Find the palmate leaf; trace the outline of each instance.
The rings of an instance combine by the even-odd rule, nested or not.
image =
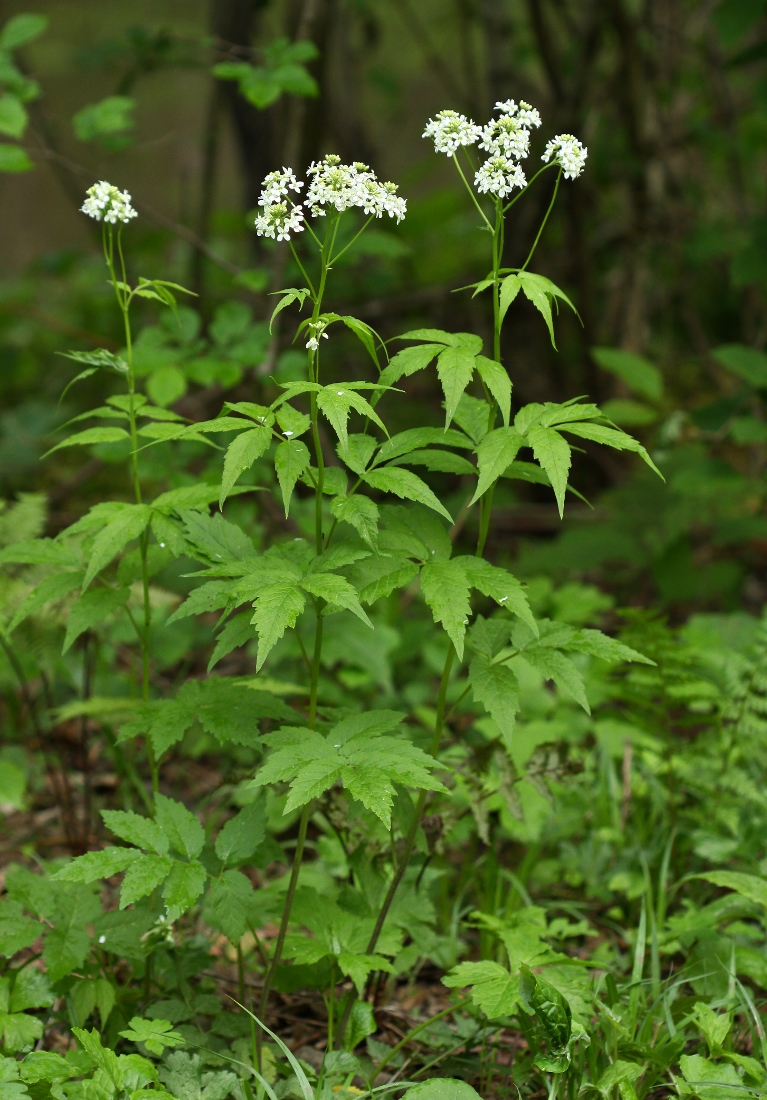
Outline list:
[[[486,596],[492,599],[501,607],[516,615],[531,628],[534,634],[538,635],[538,627],[529,606],[526,594],[520,582],[506,570],[492,565],[483,559],[475,557],[462,556],[454,560],[461,564],[472,586]]]
[[[403,349],[393,356],[386,368],[381,373],[379,380],[383,385],[392,385],[403,377],[407,377],[427,367],[431,362],[444,348],[444,344],[430,343]]]
[[[541,672],[545,678],[551,680],[560,688],[573,698],[589,714],[591,713],[583,679],[581,674],[572,661],[557,649],[541,646],[526,648],[521,655]]]
[[[331,503],[330,510],[335,519],[348,524],[356,530],[360,536],[372,549],[376,549],[377,544],[379,517],[379,508],[370,498],[359,494],[349,497],[335,497]]]
[[[187,863],[174,862],[170,872],[165,881],[163,889],[163,897],[166,903],[168,920],[175,921],[192,905],[203,891],[207,878],[207,872],[202,863],[194,859]]]
[[[476,363],[475,357],[463,347],[451,347],[443,350],[439,356],[437,363],[437,373],[442,386],[445,398],[445,410],[446,414],[445,427],[448,428],[461,398],[472,378]]]
[[[349,414],[353,410],[373,421],[387,434],[385,426],[372,406],[356,389],[361,388],[377,388],[374,384],[352,383],[342,383],[325,386],[317,394],[317,406],[328,420],[336,433],[343,450],[347,448],[347,425]]]
[[[124,878],[121,890],[119,907],[122,909],[149,895],[167,878],[173,867],[173,862],[169,857],[152,854],[142,854],[129,866]]]
[[[95,538],[91,550],[85,575],[82,586],[83,590],[87,589],[94,577],[120,553],[128,543],[140,536],[151,519],[151,508],[143,504],[126,505],[125,503],[107,523]]]
[[[235,870],[225,870],[218,878],[211,881],[206,910],[206,919],[216,928],[221,930],[231,943],[237,945],[248,929],[255,896],[253,886],[245,875]]]
[[[235,865],[250,857],[266,836],[266,807],[264,801],[260,800],[246,805],[239,813],[225,824],[219,833],[215,843],[215,852],[224,864]]]
[[[403,717],[398,713],[373,711],[344,721],[333,728],[326,737],[315,731],[285,727],[264,739],[274,749],[251,785],[258,787],[274,782],[290,781],[290,792],[284,813],[309,802],[339,781],[350,794],[375,814],[389,829],[395,782],[421,789],[440,791],[444,787],[429,774],[437,762],[404,738],[387,735],[385,731],[395,729]]]
[[[170,841],[164,829],[156,822],[130,811],[102,810],[102,816],[105,823],[112,833],[131,844],[146,851],[151,851],[164,856],[169,851]]]
[[[331,605],[349,610],[368,626],[372,629],[372,624],[360,603],[357,592],[348,580],[338,574],[326,572],[314,572],[302,579],[301,584],[305,591],[324,600]]]
[[[474,504],[503,474],[516,457],[519,450],[524,444],[525,440],[516,427],[503,427],[490,432],[483,438],[478,448],[479,481],[472,500]]]
[[[284,634],[286,629],[294,627],[299,614],[303,611],[305,604],[305,596],[296,581],[281,581],[265,587],[260,593],[252,621],[259,637],[256,670],[260,671],[269,652]]]
[[[140,851],[136,848],[109,847],[98,851],[90,852],[76,858],[55,874],[54,879],[73,882],[90,883],[125,871],[136,859],[140,858]]]
[[[16,629],[25,619],[39,611],[50,602],[62,598],[81,585],[83,572],[58,573],[48,577],[33,589],[25,598],[17,609],[7,628],[9,633]]]
[[[297,439],[290,439],[279,444],[275,453],[275,468],[282,495],[286,518],[289,512],[290,501],[297,481],[310,466],[310,454],[306,444]]]
[[[511,381],[505,369],[497,362],[483,356],[476,356],[476,362],[477,370],[485,385],[497,403],[502,415],[504,426],[508,427],[509,424],[512,386]]]
[[[519,684],[516,676],[512,669],[500,663],[494,664],[488,655],[479,653],[473,659],[469,668],[469,681],[474,699],[483,705],[498,726],[503,737],[508,741],[513,733],[516,715],[519,710]]]
[[[519,975],[511,973],[498,963],[490,961],[462,962],[455,967],[441,980],[449,988],[471,987],[472,1000],[490,1020],[514,1013],[521,1003],[521,985]]]
[[[205,833],[197,817],[182,804],[157,792],[155,796],[155,822],[168,838],[171,847],[181,855],[193,859],[201,853],[205,839]]]
[[[436,496],[425,482],[410,471],[397,467],[376,468],[365,473],[364,481],[373,488],[393,494],[400,498],[414,501],[422,504],[443,516],[452,524],[452,518]]]
[[[560,518],[563,514],[564,502],[571,462],[571,448],[561,435],[552,428],[535,425],[527,432],[527,437],[536,459],[549,477],[557,502]],[[567,427],[574,430],[574,424]]]
[[[552,302],[556,299],[562,300],[578,315],[573,304],[565,293],[547,278],[527,271],[520,271],[506,277],[501,284],[500,301],[500,313],[502,321],[509,307],[521,289],[525,296],[540,312],[547,326],[552,344],[556,348],[553,329]]]
[[[454,645],[459,659],[463,658],[464,638],[471,610],[470,601],[471,586],[465,570],[457,560],[427,562],[422,568],[420,577],[423,596],[433,615],[435,622],[441,623]]]
[[[125,606],[130,595],[130,589],[126,587],[117,589],[107,588],[96,588],[84,593],[69,611],[65,638],[61,654],[66,653],[79,636],[96,625],[105,621],[109,615]]]
[[[270,426],[264,425],[241,433],[229,446],[226,453],[218,506],[222,508],[223,504],[237,480],[268,448],[272,439],[272,431]]]

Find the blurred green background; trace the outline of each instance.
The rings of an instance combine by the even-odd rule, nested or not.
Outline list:
[[[572,132],[589,146],[586,174],[565,186],[534,263],[570,295],[581,315],[556,318],[557,351],[529,303],[515,301],[505,328],[503,352],[518,403],[589,395],[650,448],[666,477],[665,485],[626,457],[586,448],[576,457],[574,482],[586,501],[572,498],[562,526],[547,488],[515,482],[500,493],[490,550],[524,577],[596,582],[623,604],[659,605],[679,621],[695,609],[760,611],[767,595],[765,491],[767,360],[767,193],[767,2],[761,0],[326,0],[49,0],[39,4],[0,2],[0,25],[23,13],[46,17],[20,42],[0,41],[0,387],[0,493],[8,502],[29,491],[47,493],[51,534],[124,485],[116,444],[40,461],[63,421],[98,402],[110,381],[97,376],[58,399],[74,371],[61,351],[120,346],[120,330],[93,225],[78,210],[88,185],[102,178],[130,191],[141,216],[127,231],[132,273],[175,279],[197,292],[178,322],[147,308],[136,360],[153,400],[195,419],[216,415],[224,399],[256,399],[303,368],[292,344],[293,318],[284,314],[275,336],[268,334],[269,292],[300,282],[287,254],[254,236],[253,215],[263,175],[284,163],[302,171],[326,151],[364,162],[399,184],[410,210],[401,227],[378,224],[335,272],[328,307],[360,316],[388,339],[417,324],[489,334],[487,303],[457,289],[485,274],[487,243],[447,161],[420,137],[428,117],[448,106],[484,122],[499,99],[528,99],[544,116],[530,164],[553,133]],[[511,211],[505,262],[521,264],[551,195],[542,187]],[[436,380],[410,378],[397,427],[441,416]],[[159,483],[214,475],[192,445],[154,473]],[[358,376],[357,347],[340,339],[331,348],[339,378]]]

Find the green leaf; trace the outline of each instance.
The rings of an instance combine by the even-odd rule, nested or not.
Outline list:
[[[162,856],[168,852],[170,844],[169,838],[160,824],[130,811],[102,810],[102,816],[105,823],[111,832],[120,838],[145,850],[150,850]]]
[[[391,493],[402,499],[408,499],[422,504],[448,519],[452,523],[453,519],[432,491],[419,477],[411,472],[398,467],[377,468],[366,472],[363,479],[370,486],[381,491]]]
[[[521,288],[521,282],[518,274],[511,274],[502,281],[499,298],[500,308],[500,321],[503,322],[508,309],[516,298]]]
[[[570,433],[611,447],[618,450],[627,450],[638,454],[648,466],[662,478],[663,476],[644,447],[632,437],[616,429],[593,423],[575,423],[563,425],[561,429]]]
[[[719,870],[701,874],[697,876],[717,886],[732,890],[758,904],[767,907],[767,880],[747,873],[723,870]]]
[[[24,132],[28,119],[27,113],[23,105],[17,97],[9,94],[0,96],[0,133],[16,138],[20,138]]]
[[[251,919],[255,894],[249,879],[239,871],[226,870],[216,879],[211,882],[206,918],[228,938],[232,944],[237,945],[248,930]]]
[[[18,1068],[24,1081],[28,1083],[36,1083],[42,1081],[57,1083],[78,1075],[76,1067],[60,1055],[50,1051],[34,1051],[27,1055]],[[2,1069],[0,1069],[0,1081],[2,1081]]]
[[[325,386],[317,395],[317,405],[331,424],[338,437],[341,447],[345,451],[347,447],[347,423],[349,414],[352,409],[373,421],[386,433],[385,426],[369,402],[350,386],[359,384],[346,384],[342,383]]]
[[[245,470],[249,469],[257,459],[265,453],[271,443],[272,437],[271,427],[265,425],[242,433],[229,445],[225,457],[219,504],[221,509],[226,498],[237,480]]]
[[[33,169],[34,165],[24,149],[18,145],[2,142],[0,145],[0,172],[13,173],[21,173]]]
[[[76,1027],[71,1030],[98,1068],[102,1070],[117,1089],[123,1089],[123,1076],[117,1056],[111,1049],[103,1047],[99,1034],[94,1027],[90,1032]]]
[[[539,310],[545,321],[551,338],[552,346],[556,348],[554,337],[551,303],[553,299],[559,299],[565,302],[573,311],[577,313],[574,306],[566,294],[547,278],[525,271],[518,273],[517,277],[520,282],[523,292],[529,301]]]
[[[121,374],[128,374],[128,364],[123,358],[106,349],[101,348],[90,352],[67,352],[59,353],[64,357],[97,369],[102,368],[112,369]],[[134,408],[138,408],[146,399],[140,395],[134,395]],[[114,403],[115,399],[109,399]],[[81,374],[78,378],[84,377]]]
[[[11,1013],[21,1012],[30,1009],[50,1006],[54,1003],[56,996],[46,975],[33,967],[28,966],[17,970],[10,998],[9,1009]]]
[[[251,612],[244,612],[235,616],[225,624],[218,635],[215,647],[208,662],[207,671],[209,674],[217,663],[235,649],[245,646],[257,636],[251,623]]]
[[[417,450],[393,460],[390,464],[394,466],[405,465],[418,465],[423,466],[432,472],[443,472],[461,475],[476,476],[477,472],[476,467],[464,457],[441,449],[429,448],[421,450]]]
[[[171,405],[183,397],[187,390],[187,382],[185,374],[177,365],[168,364],[152,372],[146,382],[147,391],[151,399],[159,406],[163,407]],[[162,430],[165,425],[157,424],[152,424],[141,429],[140,434],[152,437],[152,433],[156,433],[154,438],[163,438]],[[138,291],[139,296],[146,297],[145,293]],[[146,415],[143,409],[141,415]]]
[[[495,962],[484,961],[480,962],[464,962],[457,965],[442,979],[443,983],[450,988],[460,988],[470,986],[472,1000],[489,1019],[510,1015],[518,1008],[521,999],[520,979],[518,975],[512,975],[506,968]]]
[[[291,288],[280,292],[283,296],[273,311],[270,319],[269,330],[271,334],[272,327],[275,317],[284,309],[297,300],[299,303],[299,309],[301,309],[307,297],[310,297],[310,291],[305,288],[297,289]]]
[[[475,444],[479,444],[488,432],[490,422],[491,404],[483,399],[474,398],[467,394],[463,394],[455,413],[455,421],[464,432],[472,439]]]
[[[409,1088],[406,1094],[407,1100],[480,1100],[479,1094],[465,1081],[449,1078],[433,1078]]]
[[[62,653],[64,655],[79,636],[96,625],[105,621],[110,614],[125,606],[130,595],[130,588],[113,589],[109,588],[97,588],[84,593],[68,612],[67,627]]]
[[[582,676],[571,660],[558,650],[552,648],[540,646],[535,648],[526,648],[521,656],[541,672],[546,679],[550,679],[560,688],[573,698],[587,713],[591,714]]]
[[[14,16],[7,21],[0,32],[0,48],[7,50],[13,50],[39,37],[48,28],[49,20],[48,16],[32,13],[23,13]]]
[[[257,801],[247,805],[234,817],[227,822],[219,833],[215,843],[215,852],[224,864],[236,864],[241,863],[250,857],[266,837],[266,811],[264,802]]]
[[[359,494],[349,497],[336,496],[331,503],[330,510],[335,519],[348,524],[353,527],[371,548],[375,549],[377,544],[379,517],[379,510],[376,504],[369,498]]]
[[[173,862],[169,857],[151,854],[141,854],[128,868],[123,881],[120,896],[120,909],[124,909],[129,905],[152,893],[168,876],[173,866]]]
[[[259,638],[256,671],[260,671],[269,652],[284,634],[286,629],[294,627],[299,614],[303,611],[305,604],[305,597],[297,582],[285,581],[265,586],[260,595],[252,621],[256,628]]]
[[[0,906],[0,955],[8,958],[32,944],[44,930],[44,926],[38,921],[24,916],[22,906],[15,902],[6,899]]]
[[[80,109],[73,117],[72,122],[76,137],[83,142],[99,140],[108,148],[118,149],[124,146],[126,133],[134,126],[132,115],[136,103],[132,97],[121,95],[114,95]],[[139,289],[138,294],[145,296]]]
[[[437,364],[437,373],[441,383],[445,397],[445,409],[446,413],[445,428],[449,427],[461,398],[473,375],[476,361],[473,355],[463,348],[447,348],[440,354]]]
[[[169,921],[175,921],[192,905],[203,891],[207,878],[207,870],[197,859],[187,863],[175,862],[165,882],[163,889],[163,894],[167,907]]]
[[[87,429],[69,437],[49,450],[41,457],[45,458],[63,448],[78,445],[93,445],[103,443],[115,443],[130,438],[129,433],[122,428],[105,426]]]
[[[422,592],[425,600],[432,612],[435,622],[441,622],[454,645],[460,661],[463,657],[464,639],[471,610],[470,603],[470,583],[465,570],[460,563],[454,560],[427,562],[423,567],[420,575]]]
[[[471,585],[483,594],[495,600],[497,604],[522,619],[537,636],[538,628],[529,606],[525,592],[520,582],[506,570],[492,565],[483,559],[471,556],[462,556],[455,559],[462,567]]]
[[[450,446],[472,451],[474,444],[463,432],[452,429],[432,428],[426,427],[406,430],[386,440],[382,445],[376,457],[376,465],[384,462],[388,462],[412,452],[431,445]]]
[[[599,366],[617,376],[633,391],[654,402],[660,401],[663,395],[663,377],[660,371],[646,358],[621,349],[602,347],[595,347],[591,349],[591,356]],[[767,381],[767,371],[765,376]]]
[[[472,660],[469,670],[469,681],[474,699],[483,705],[499,727],[502,735],[508,744],[514,729],[516,714],[519,710],[519,685],[515,672],[502,664],[493,664],[492,660],[484,654],[477,654]]]
[[[347,609],[372,629],[372,624],[360,603],[357,592],[348,580],[338,574],[327,572],[313,572],[302,579],[301,584],[305,591],[324,600],[330,605]]]
[[[287,437],[297,437],[308,431],[311,426],[311,420],[309,416],[295,409],[286,402],[276,412],[276,419],[280,428]]]
[[[483,356],[477,356],[476,364],[479,374],[488,390],[495,399],[501,412],[504,424],[507,428],[509,424],[511,401],[511,381],[506,371],[499,363]]]
[[[87,589],[94,577],[120,553],[129,542],[139,537],[147,526],[152,514],[150,506],[142,504],[124,505],[99,533],[93,543],[84,580],[82,586],[83,590]]]
[[[482,440],[477,450],[479,473],[479,481],[471,503],[474,503],[492,486],[514,460],[519,450],[524,445],[524,440],[517,429],[509,426],[490,431]]]
[[[155,817],[156,823],[168,839],[172,848],[178,853],[191,859],[197,857],[203,848],[205,840],[205,833],[197,817],[181,803],[157,793],[155,797]]]
[[[752,385],[761,388],[767,388],[767,356],[764,351],[738,344],[731,344],[718,347],[712,353],[713,357],[727,370],[748,382]]]
[[[568,643],[567,649],[586,653],[609,662],[628,661],[652,665],[656,663],[636,650],[597,630],[583,628],[572,642]]]
[[[378,445],[376,440],[372,436],[358,433],[353,433],[347,437],[347,445],[345,449],[338,448],[339,457],[358,475],[362,474],[369,464],[371,458]]]
[[[3,1047],[9,1052],[17,1052],[29,1049],[43,1035],[43,1025],[42,1020],[22,1013],[14,1014],[0,1012],[0,1025]],[[0,1089],[4,1094],[8,1086],[0,1082]],[[26,1095],[26,1088],[22,1087],[20,1095]],[[10,1096],[14,1096],[13,1091]]]
[[[184,1044],[185,1040],[181,1034],[172,1030],[172,1025],[169,1021],[160,1019],[149,1020],[134,1016],[130,1021],[128,1029],[119,1032],[120,1035],[137,1043],[143,1043],[149,1051],[159,1057],[163,1054],[165,1047],[174,1047]]]
[[[303,475],[310,465],[310,453],[307,447],[301,440],[291,439],[283,442],[278,445],[275,452],[275,467],[282,494],[286,518],[288,516],[291,497],[297,480]]]
[[[39,611],[49,602],[62,598],[81,584],[83,573],[79,572],[56,573],[45,579],[28,594],[17,609],[7,628],[9,633],[16,629],[18,625],[31,615]]]
[[[83,964],[90,947],[87,925],[93,918],[93,900],[90,892],[80,890],[67,897],[68,904],[61,907],[61,914],[57,917],[55,926],[46,936],[43,955],[49,979],[55,983]]]
[[[444,350],[444,344],[433,343],[403,349],[394,355],[378,379],[383,385],[392,385],[402,377],[407,377],[427,367],[434,358]]]
[[[528,430],[527,437],[536,459],[549,477],[557,501],[560,517],[563,515],[564,501],[571,461],[571,450],[569,445],[559,433],[553,429],[535,425]],[[568,426],[568,430],[574,430],[581,425]]]
[[[112,846],[98,851],[89,852],[74,859],[55,874],[54,878],[58,880],[87,883],[110,877],[127,869],[136,859],[140,858],[140,852],[135,848],[125,848]]]

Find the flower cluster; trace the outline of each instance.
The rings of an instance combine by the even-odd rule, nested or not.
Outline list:
[[[587,148],[576,138],[568,133],[557,136],[547,144],[542,160],[547,163],[552,160],[562,168],[566,179],[575,179],[581,174],[584,168],[587,156]]]
[[[504,198],[511,193],[515,187],[522,188],[526,185],[526,178],[520,166],[508,157],[500,155],[488,158],[475,175],[475,185],[479,192],[492,194],[500,198]]]
[[[313,162],[306,173],[312,179],[305,199],[313,216],[325,216],[327,207],[332,207],[339,213],[353,207],[361,208],[366,215],[380,217],[385,213],[399,222],[405,217],[407,202],[396,194],[397,186],[392,183],[381,183],[367,165],[356,161],[350,165],[342,164],[339,157],[331,154],[319,162]]]
[[[131,195],[126,191],[122,191],[105,181],[100,181],[90,187],[86,193],[86,200],[81,208],[82,212],[100,222],[105,222],[111,224],[122,223],[126,224],[138,215],[131,205]]]
[[[310,333],[309,339],[306,344],[307,349],[313,351],[317,351],[319,347],[319,342],[320,338],[329,339],[328,335],[325,331],[326,326],[324,322],[309,323],[307,327]]]
[[[482,135],[482,129],[464,115],[452,110],[443,110],[433,119],[429,120],[422,136],[425,138],[430,137],[434,140],[435,151],[452,157],[461,146],[469,146],[475,144]]]
[[[497,102],[495,106],[501,112],[499,117],[491,120],[483,129],[480,147],[494,156],[506,156],[519,160],[529,155],[530,127],[540,127],[541,121],[538,111],[522,100],[518,106],[513,99],[502,102]]]
[[[257,235],[288,241],[292,234],[303,230],[305,218],[303,206],[307,207],[312,217],[325,216],[329,207],[340,213],[353,207],[361,208],[365,215],[381,218],[385,213],[400,222],[406,214],[406,201],[397,195],[397,185],[387,182],[381,183],[367,166],[358,162],[350,165],[342,164],[338,156],[328,155],[322,161],[312,164],[306,172],[310,180],[304,204],[293,204],[289,191],[298,192],[306,185],[297,179],[292,169],[286,168],[271,173],[265,178],[259,201],[262,209],[255,221]]]

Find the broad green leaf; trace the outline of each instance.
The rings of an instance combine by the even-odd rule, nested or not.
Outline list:
[[[41,458],[45,458],[63,448],[78,445],[93,445],[103,443],[112,443],[130,439],[129,433],[122,428],[105,426],[87,429],[69,437],[46,452]]]
[[[479,1093],[465,1081],[451,1078],[432,1078],[408,1089],[406,1094],[407,1100],[480,1100]]]
[[[425,427],[406,430],[386,440],[382,445],[376,457],[376,465],[393,460],[407,454],[431,445],[450,446],[472,451],[474,445],[471,439],[462,432],[455,429],[446,429]]]
[[[304,589],[311,594],[325,600],[328,604],[344,608],[350,611],[372,629],[372,624],[360,603],[357,592],[347,579],[337,574],[321,572],[313,572],[302,579],[301,584]]]
[[[171,871],[174,863],[169,857],[151,854],[142,854],[129,867],[126,872],[121,889],[119,908],[123,909],[150,894],[164,881]]]
[[[20,173],[32,170],[34,168],[34,164],[30,159],[26,152],[20,145],[4,142],[0,144],[0,172],[15,173]]]
[[[525,271],[518,273],[517,278],[526,297],[539,311],[543,317],[549,331],[552,346],[556,347],[554,336],[551,304],[553,299],[561,299],[575,312],[575,308],[569,298],[555,284],[545,277]]]
[[[275,467],[282,494],[286,518],[289,511],[290,502],[296,482],[310,466],[310,454],[308,448],[301,440],[291,439],[283,442],[278,445],[275,452]]]
[[[553,429],[537,425],[530,428],[527,437],[536,459],[549,477],[557,501],[560,517],[563,515],[564,501],[571,461],[571,450],[569,445],[559,433]],[[572,426],[568,425],[570,431],[582,425]]]
[[[87,589],[94,577],[131,541],[139,537],[147,525],[152,516],[151,507],[142,504],[124,506],[97,535],[93,543],[84,580],[82,586],[83,590]]]
[[[112,833],[120,838],[145,850],[150,850],[160,855],[164,855],[168,852],[170,841],[163,828],[156,822],[130,811],[102,810],[102,816],[105,823]]]
[[[525,649],[521,656],[541,672],[546,679],[550,679],[560,688],[573,698],[587,713],[591,714],[582,676],[571,660],[558,650],[551,648],[541,646],[533,648]]]
[[[591,349],[591,356],[599,366],[620,378],[633,391],[654,402],[659,401],[663,394],[663,377],[660,371],[647,359],[634,353],[621,349],[604,347],[595,347]],[[767,370],[764,378],[767,382]]]
[[[663,476],[644,447],[632,437],[618,430],[603,425],[592,423],[577,423],[563,425],[561,429],[570,433],[589,440],[606,445],[618,450],[627,450],[637,453],[649,467],[662,478]]]
[[[100,1069],[105,1073],[117,1090],[123,1088],[123,1076],[117,1056],[112,1050],[102,1045],[99,1034],[94,1027],[91,1032],[75,1027],[71,1030],[83,1048]]]
[[[158,826],[167,837],[172,848],[181,855],[193,859],[199,855],[205,842],[205,833],[197,817],[181,803],[157,793],[155,797],[155,819]]]
[[[108,847],[100,850],[86,853],[76,858],[55,874],[55,879],[64,881],[90,883],[102,878],[107,878],[124,871],[140,856],[140,852],[135,848]]]
[[[492,565],[483,559],[471,556],[462,556],[455,559],[463,568],[472,586],[524,621],[537,636],[538,628],[529,606],[525,592],[520,582],[506,570]]]
[[[33,967],[28,966],[17,970],[10,998],[9,1009],[11,1013],[20,1012],[30,1009],[50,1006],[54,1003],[56,996],[46,975]]]
[[[423,345],[405,348],[392,357],[389,363],[380,375],[379,380],[383,385],[393,385],[402,377],[407,377],[426,368],[435,357],[444,350],[444,345],[440,343],[432,343]]]
[[[592,403],[584,403],[577,399],[564,403],[545,403],[537,419],[539,423],[545,427],[560,427],[562,430],[567,423],[601,418],[602,414],[598,406]]]
[[[712,353],[713,357],[727,370],[755,386],[761,388],[767,388],[767,355],[764,351],[738,344],[731,344],[716,348]]]
[[[379,510],[375,502],[365,496],[356,494],[350,497],[339,496],[334,498],[330,506],[331,513],[336,519],[353,527],[371,548],[376,548],[378,534]]]
[[[408,499],[422,504],[448,519],[452,523],[453,519],[432,491],[423,481],[410,471],[398,467],[375,468],[365,473],[364,481],[372,487],[384,492],[392,493],[402,499]]]
[[[521,282],[518,274],[511,274],[502,281],[499,298],[500,308],[500,320],[503,321],[510,306],[516,298],[521,288]]]
[[[44,926],[38,921],[24,916],[22,906],[7,899],[0,906],[0,955],[9,958],[30,945],[37,939],[44,930]]]
[[[202,864],[195,859],[187,863],[175,862],[165,882],[163,889],[163,897],[166,903],[169,921],[175,921],[195,902],[204,889],[207,878],[207,872]]]
[[[372,436],[358,433],[354,433],[348,436],[346,449],[338,448],[339,457],[356,473],[361,475],[368,465],[372,456],[378,445],[376,440]]]
[[[490,658],[484,654],[477,654],[472,660],[469,670],[469,680],[474,698],[477,702],[482,704],[497,724],[508,745],[514,729],[516,714],[519,709],[519,684],[515,673],[509,668],[501,664],[493,664]]]
[[[22,103],[16,96],[10,94],[0,95],[0,133],[16,138],[20,138],[24,132],[28,118],[27,113]]]
[[[78,1075],[76,1067],[60,1055],[50,1051],[34,1051],[27,1055],[19,1067],[22,1078],[25,1082],[33,1084],[42,1081],[57,1083]],[[2,1080],[2,1073],[0,1069],[0,1080]]]
[[[463,658],[464,637],[471,612],[470,601],[470,582],[462,565],[454,560],[428,562],[423,566],[420,576],[422,593],[427,604],[431,609],[435,622],[441,623],[454,644],[459,660]]]
[[[305,604],[305,596],[296,582],[285,581],[267,585],[260,594],[252,621],[256,628],[259,637],[257,661],[257,672],[261,669],[268,654],[287,629],[294,627],[299,614],[303,611]]]
[[[169,624],[175,621],[226,607],[231,597],[231,581],[223,581],[218,580],[205,583],[193,590],[188,597],[167,620]]]
[[[56,916],[55,926],[46,936],[43,955],[49,979],[53,982],[57,982],[82,964],[91,948],[87,928],[94,915],[94,900],[90,891],[78,890],[73,886],[66,898],[66,903],[60,906],[60,913]],[[97,904],[96,912],[101,908]]]
[[[489,432],[482,440],[478,448],[479,481],[471,503],[476,502],[497,480],[514,460],[519,450],[525,442],[522,436],[515,427],[503,427]]]
[[[149,1020],[134,1016],[129,1023],[129,1028],[120,1032],[120,1035],[137,1043],[143,1043],[149,1052],[159,1057],[163,1054],[165,1047],[174,1047],[182,1044],[186,1041],[181,1034],[172,1030],[172,1025],[169,1020],[155,1019]]]
[[[67,628],[62,653],[66,653],[77,638],[83,633],[96,625],[105,621],[110,614],[125,606],[130,595],[130,588],[96,588],[85,592],[69,611],[67,618]]]
[[[445,450],[434,448],[427,448],[422,450],[415,450],[394,460],[389,464],[393,466],[406,465],[420,465],[432,472],[439,472],[452,473],[460,475],[476,476],[477,472],[476,467],[464,457]]]
[[[471,987],[472,1001],[491,1019],[513,1014],[521,1002],[520,975],[512,975],[506,968],[495,962],[483,961],[481,962],[463,962],[454,967],[441,981],[450,988]]]
[[[339,383],[324,387],[317,395],[317,405],[331,424],[338,437],[341,447],[345,452],[347,445],[347,423],[349,414],[352,409],[371,420],[387,434],[385,426],[370,403],[351,386],[362,386],[362,383],[350,384]]]
[[[464,393],[455,412],[455,421],[477,446],[487,434],[490,428],[491,416],[493,411],[491,403],[483,399],[472,398],[469,394]]]
[[[473,375],[476,361],[473,355],[463,348],[447,348],[440,354],[437,364],[437,373],[443,388],[445,399],[445,410],[446,414],[445,427],[449,427],[459,402]]]
[[[252,625],[250,612],[243,612],[230,619],[217,635],[217,641],[208,663],[207,672],[210,673],[217,663],[235,649],[245,646],[251,642],[256,636]]]
[[[21,1013],[12,1013],[0,1012],[0,1027],[2,1034],[2,1044],[7,1052],[18,1052],[29,1049],[43,1035],[43,1024],[41,1019]],[[15,1100],[19,1096],[24,1097],[28,1094],[25,1086],[18,1086],[18,1092],[14,1090],[14,1086],[0,1082],[4,1100],[7,1091],[9,1100]]]
[[[732,890],[758,904],[767,907],[767,879],[746,873],[724,870],[719,870],[701,874],[697,876],[717,886]]]
[[[17,609],[7,628],[10,633],[29,616],[41,610],[45,605],[53,600],[60,599],[76,588],[80,587],[82,580],[82,572],[68,572],[55,574],[47,578],[34,588],[25,598]]]
[[[248,877],[236,870],[226,870],[216,879],[211,882],[206,911],[206,919],[223,932],[233,945],[237,945],[248,930],[255,894]]]
[[[47,16],[34,13],[21,13],[10,18],[4,25],[0,34],[0,48],[11,51],[39,37],[48,28],[49,20]]]
[[[403,588],[410,584],[417,575],[419,567],[405,557],[380,554],[360,563],[354,569],[354,575],[361,602],[371,605],[379,599],[389,596],[395,589]]]
[[[257,801],[247,805],[234,817],[225,824],[219,833],[215,843],[215,852],[224,864],[238,864],[249,858],[264,839],[266,834],[266,810],[264,801]]]
[[[477,356],[476,364],[479,374],[488,390],[495,399],[502,414],[504,426],[508,427],[510,415],[512,385],[506,370],[497,362],[483,356]]]
[[[272,437],[271,427],[262,426],[242,433],[229,445],[225,457],[219,505],[222,509],[225,500],[235,483],[244,471],[250,468],[257,459],[263,455],[270,445]]]
[[[597,630],[589,629],[582,629],[574,640],[568,644],[567,649],[588,653],[608,662],[628,661],[652,665],[656,663],[636,650]]]

